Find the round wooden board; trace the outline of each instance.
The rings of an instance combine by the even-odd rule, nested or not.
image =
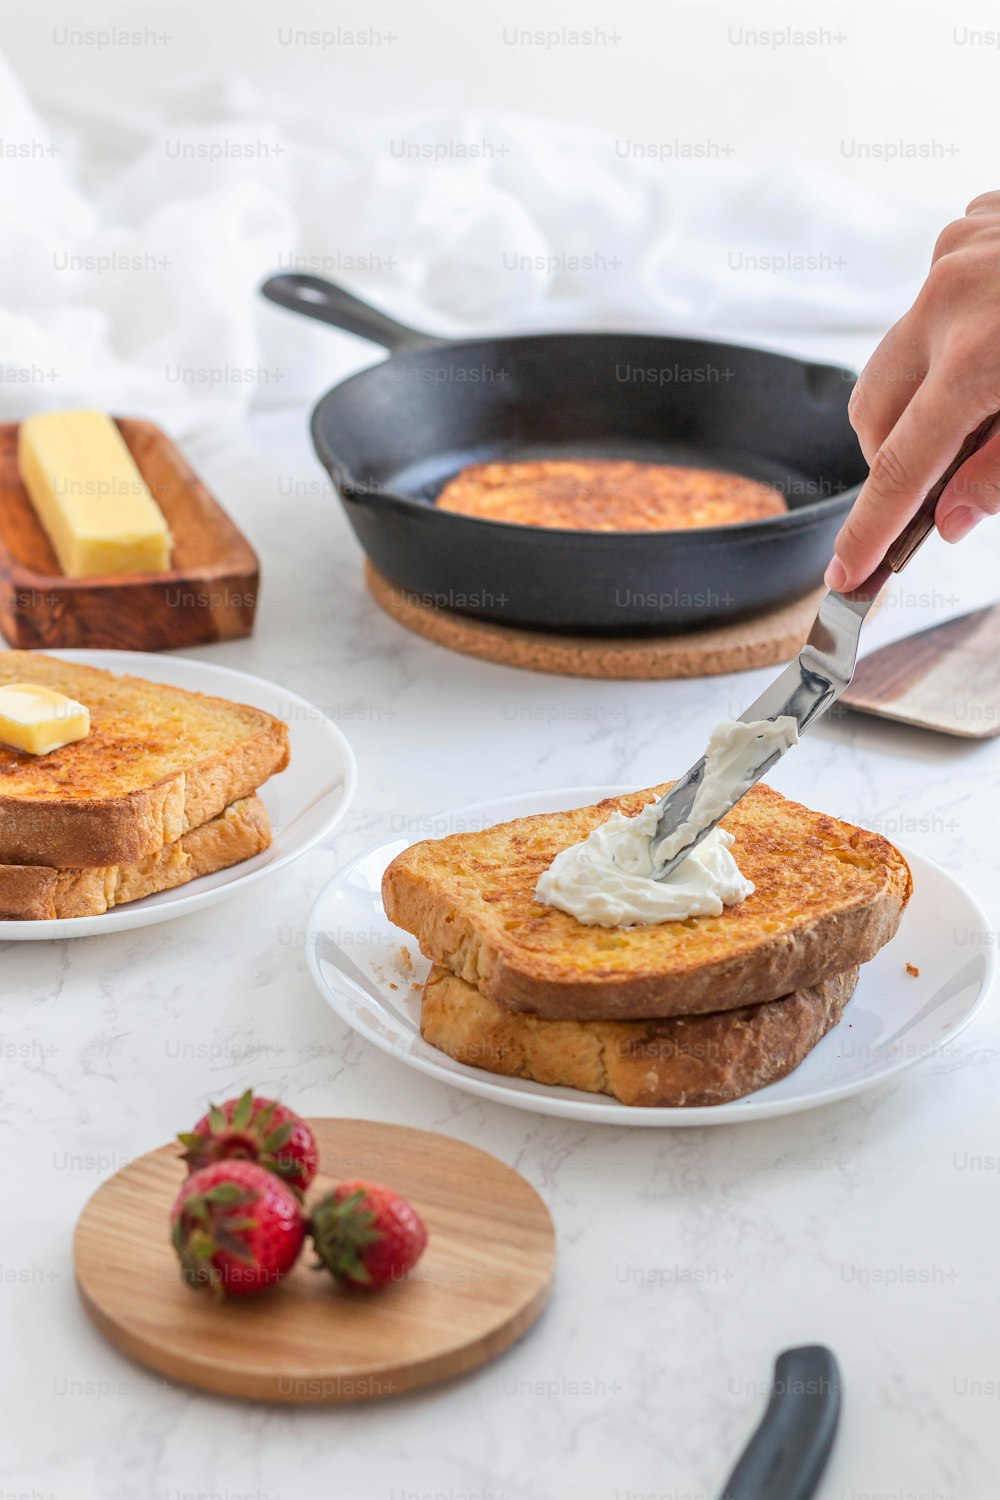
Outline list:
[[[98,1327],[121,1351],[170,1378],[229,1395],[295,1404],[348,1402],[398,1394],[461,1374],[502,1353],[534,1323],[547,1301],[555,1263],[554,1227],[544,1202],[518,1173],[477,1148],[438,1134],[364,1120],[311,1119],[324,1168],[308,1197],[343,1179],[359,1178],[388,1183],[411,1201],[428,1223],[429,1245],[410,1279],[372,1294],[339,1289],[326,1272],[313,1271],[309,1246],[286,1281],[258,1297],[220,1303],[184,1285],[169,1238],[168,1213],[186,1172],[174,1143],[130,1163],[98,1189],[80,1216],[73,1247],[77,1284],[84,1305]]]
[[[733,623],[660,636],[594,637],[555,634],[481,620],[422,603],[390,582],[366,560],[365,581],[374,600],[391,616],[414,633],[454,651],[502,665],[558,675],[621,680],[662,680],[717,675],[787,662],[799,652],[814,621],[823,588],[778,609]]]

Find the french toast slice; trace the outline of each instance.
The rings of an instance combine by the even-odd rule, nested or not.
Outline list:
[[[99,915],[112,908],[181,885],[249,859],[270,846],[271,834],[267,811],[259,797],[252,796],[233,803],[220,814],[135,863],[105,867],[56,869],[26,865],[0,865],[0,920],[34,920]]]
[[[743,874],[755,884],[755,894],[716,917],[697,917],[650,926],[610,929],[584,925],[571,916],[534,900],[535,883],[557,852],[583,839],[617,809],[630,816],[669,788],[669,783],[568,812],[537,815],[410,846],[387,867],[381,889],[388,919],[417,938],[423,953],[508,1009],[552,1019],[603,1020],[693,1015],[773,1000],[842,973],[872,957],[895,933],[912,887],[906,859],[884,837],[791,802],[764,784],[753,788],[721,823],[735,839],[732,852]]]
[[[604,532],[673,530],[734,524],[780,514],[789,507],[778,489],[735,473],[629,460],[581,458],[501,461],[467,466],[446,484],[436,500],[437,508],[493,521],[550,528]]]
[[[22,681],[47,686],[87,705],[92,725],[88,737],[43,756],[25,755],[0,745],[0,863],[61,868],[102,867],[136,862],[213,818],[234,802],[251,795],[270,776],[284,769],[290,756],[287,724],[257,708],[28,651],[0,651],[0,684]]]
[[[510,1012],[446,969],[432,968],[423,992],[420,1026],[423,1039],[461,1063],[495,1073],[612,1096],[626,1105],[643,1107],[689,1107],[719,1105],[756,1091],[791,1073],[841,1017],[855,987],[859,970],[855,968],[776,1000],[719,1013],[635,1021],[588,1021],[552,1020]]]

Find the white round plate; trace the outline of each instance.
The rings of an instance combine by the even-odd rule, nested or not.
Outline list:
[[[314,704],[287,689],[244,672],[180,656],[108,650],[57,650],[48,654],[80,663],[249,704],[285,720],[289,725],[291,752],[289,768],[267,782],[259,791],[272,822],[273,842],[266,851],[236,866],[95,916],[35,921],[0,921],[0,945],[9,940],[34,940],[88,936],[161,923],[219,902],[295,860],[331,832],[345,814],[354,794],[357,773],[353,752],[341,731]]]
[[[914,876],[914,892],[896,938],[865,966],[846,1015],[791,1075],[745,1098],[716,1107],[644,1108],[626,1106],[608,1097],[501,1076],[458,1063],[423,1040],[419,1032],[420,992],[429,967],[412,937],[387,921],[379,893],[385,868],[412,840],[403,838],[376,846],[343,869],[319,896],[310,916],[305,943],[309,966],[318,987],[335,1011],[359,1033],[404,1063],[457,1088],[512,1106],[557,1116],[620,1126],[695,1126],[740,1123],[815,1107],[857,1093],[940,1051],[970,1022],[989,991],[994,969],[994,953],[986,917],[959,881],[923,856],[904,850]],[[421,821],[420,837],[480,828],[519,816],[588,805],[631,788],[598,786],[515,796]],[[907,962],[919,969],[919,978],[907,973]]]

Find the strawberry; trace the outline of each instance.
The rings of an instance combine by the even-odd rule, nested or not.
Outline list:
[[[427,1229],[421,1217],[405,1199],[385,1186],[359,1181],[339,1184],[313,1206],[310,1227],[320,1265],[325,1266],[339,1282],[374,1291],[390,1282],[402,1279],[416,1264],[426,1247]]]
[[[241,1096],[212,1107],[190,1132],[177,1137],[186,1148],[183,1157],[192,1173],[217,1161],[236,1158],[257,1162],[281,1178],[300,1193],[306,1190],[315,1176],[318,1165],[318,1150],[312,1131],[299,1116],[279,1102],[256,1096],[249,1089]]]
[[[304,1240],[307,1222],[296,1194],[275,1175],[257,1163],[237,1159],[214,1163],[188,1176],[171,1210],[172,1240],[188,1284],[194,1288],[208,1286],[218,1296],[242,1296],[264,1291],[284,1277],[296,1261]]]

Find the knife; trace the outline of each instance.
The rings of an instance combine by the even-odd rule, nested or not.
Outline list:
[[[934,527],[935,509],[942,493],[960,466],[991,436],[1000,419],[995,413],[966,438],[956,457],[926,495],[920,507],[891,546],[880,564],[862,585],[850,593],[828,592],[821,601],[817,617],[798,657],[739,718],[745,724],[787,716],[794,718],[800,735],[830,708],[847,688],[854,674],[861,626],[891,574],[901,572]],[[658,847],[689,819],[707,766],[703,755],[656,805],[658,820],[650,839]],[[661,881],[677,867],[760,778],[770,770],[790,746],[779,748],[761,745],[759,759],[750,754],[738,795],[655,870],[653,878]]]
[[[780,1354],[775,1363],[772,1391],[765,1413],[733,1470],[718,1500],[811,1500],[823,1474],[836,1434],[840,1412],[841,1380],[836,1358],[824,1345],[795,1347]]]

